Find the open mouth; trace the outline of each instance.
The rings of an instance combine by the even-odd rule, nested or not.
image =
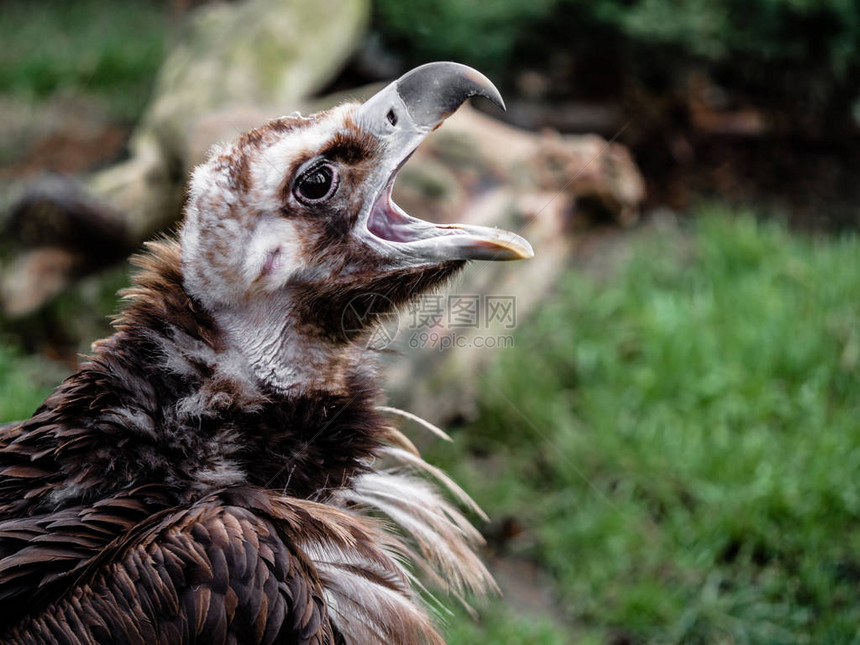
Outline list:
[[[370,233],[385,241],[399,243],[408,243],[420,238],[416,236],[412,219],[391,200],[393,185],[388,185],[373,202],[367,222],[367,227]]]
[[[456,230],[450,227],[438,226],[410,216],[403,211],[392,199],[393,182],[383,190],[374,202],[367,223],[368,230],[377,237],[388,242],[403,244],[410,243],[447,234],[456,234]]]
[[[515,260],[533,257],[534,253],[529,243],[517,234],[497,228],[459,224],[435,224],[407,215],[392,199],[394,176],[373,201],[366,223],[368,232],[388,245],[396,248],[401,252],[437,260]]]

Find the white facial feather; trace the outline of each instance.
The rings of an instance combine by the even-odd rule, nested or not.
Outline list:
[[[302,268],[302,247],[295,226],[289,221],[279,216],[264,212],[253,225],[253,231],[245,251],[242,275],[244,287],[250,290],[253,285],[257,289],[264,292],[277,290],[283,288],[296,271]]]
[[[295,226],[280,214],[285,200],[295,199],[284,188],[292,178],[288,176],[297,161],[316,154],[343,124],[343,112],[349,106],[342,106],[309,125],[291,130],[279,138],[254,145],[238,143],[213,147],[208,160],[196,168],[191,177],[185,220],[181,233],[182,257],[186,288],[210,309],[242,302],[251,290],[257,288],[262,274],[265,290],[283,285],[296,269],[305,268],[300,260],[302,239]],[[245,185],[239,190],[236,161],[241,158],[247,159]]]

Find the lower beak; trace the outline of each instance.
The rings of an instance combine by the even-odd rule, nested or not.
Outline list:
[[[427,64],[411,71],[376,94],[357,110],[354,117],[358,125],[384,142],[384,152],[376,170],[371,199],[360,219],[359,232],[368,244],[404,265],[411,265],[459,260],[513,260],[531,258],[534,254],[529,242],[514,233],[494,228],[461,224],[438,225],[409,216],[391,201],[391,192],[397,172],[425,137],[472,96],[483,96],[504,110],[504,104],[498,91],[487,78],[472,68],[454,63],[442,62]]]

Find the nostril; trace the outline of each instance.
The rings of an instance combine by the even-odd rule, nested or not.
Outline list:
[[[396,126],[397,122],[397,116],[392,108],[387,113],[386,117],[388,121],[392,126]]]

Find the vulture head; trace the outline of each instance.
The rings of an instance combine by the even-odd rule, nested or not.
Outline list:
[[[349,103],[315,115],[282,117],[244,135],[236,143],[218,149],[193,173],[181,241],[185,289],[249,346],[277,354],[277,339],[289,339],[289,347],[301,347],[306,357],[309,342],[321,358],[315,369],[331,363],[339,348],[360,336],[386,308],[396,307],[448,278],[469,260],[514,260],[533,256],[528,242],[513,233],[487,227],[452,224],[438,225],[412,217],[392,202],[391,195],[397,173],[423,139],[470,97],[481,95],[503,109],[502,96],[484,75],[462,64],[443,62],[427,64],[407,73],[361,105]],[[303,379],[261,355],[255,359],[268,380],[288,389]]]

